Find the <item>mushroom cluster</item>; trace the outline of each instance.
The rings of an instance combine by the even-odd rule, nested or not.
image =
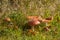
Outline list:
[[[50,21],[54,18],[50,17],[44,19],[40,16],[27,16],[28,21],[28,25],[32,27],[32,31],[34,31],[34,27],[42,22],[46,23],[46,24],[50,22]]]
[[[27,16],[28,22],[28,23],[30,26],[34,26],[40,24],[42,22],[48,23],[52,21],[51,20],[54,18],[50,17],[44,19],[40,16]]]

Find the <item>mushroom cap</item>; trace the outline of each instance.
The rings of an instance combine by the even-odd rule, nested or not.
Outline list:
[[[31,26],[34,26],[40,24],[40,21],[36,20],[31,20],[27,23]]]
[[[28,22],[28,23],[30,26],[34,26],[40,24],[40,22],[42,19],[42,17],[40,16],[27,16]]]
[[[32,19],[38,20],[42,20],[42,17],[40,16],[27,16],[28,21],[29,20],[34,20]]]
[[[43,22],[47,23],[51,21],[49,20],[43,19],[42,22]]]
[[[3,20],[7,21],[11,21],[12,20],[8,17]]]
[[[41,21],[46,23],[51,22],[52,19],[53,21],[53,17],[49,17],[44,19]]]
[[[38,18],[38,16],[27,16],[27,19],[33,19]]]
[[[47,17],[46,20],[53,20],[53,17]]]

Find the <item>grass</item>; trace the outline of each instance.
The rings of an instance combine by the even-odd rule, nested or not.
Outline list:
[[[2,13],[0,17],[0,40],[60,40],[60,1],[59,0],[41,0],[39,1],[39,0],[26,0],[26,1],[22,0],[21,1],[17,1],[16,5],[14,5],[14,4],[12,5],[12,4],[8,4],[11,3],[11,2],[8,1],[2,1],[1,5],[2,6],[0,11],[0,13]],[[36,35],[27,34],[27,31],[26,34],[23,34],[23,26],[26,24],[27,20],[26,17],[27,15],[33,15],[33,16],[36,15],[36,16],[42,16],[43,18],[50,17],[50,16],[53,16],[53,19],[52,22],[49,23],[50,26],[52,27],[50,28],[51,31],[45,31],[43,28],[46,26],[45,23],[42,23],[36,27],[39,27],[39,28],[37,28],[39,30],[37,31],[38,33],[36,33]],[[4,19],[5,17],[9,17],[12,20],[9,22],[4,21]],[[3,10],[4,7],[5,9]],[[14,2],[15,3],[15,1]],[[6,6],[6,5],[8,5]],[[5,4],[4,3],[5,3]],[[8,6],[8,7],[7,6]],[[27,34],[27,35],[26,35]]]

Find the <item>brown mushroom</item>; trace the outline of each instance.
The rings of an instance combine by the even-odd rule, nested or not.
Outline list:
[[[28,23],[30,26],[34,26],[40,24],[40,17],[38,16],[27,16],[28,22]]]
[[[40,21],[36,20],[32,20],[28,21],[28,23],[30,26],[34,26],[40,24]]]
[[[34,20],[32,19],[36,20],[40,20],[38,21],[42,20],[42,17],[40,16],[27,16],[28,21],[29,20]]]
[[[53,17],[49,17],[44,19],[41,21],[47,24],[46,25],[47,27],[49,22],[50,23],[53,19]]]
[[[49,17],[42,20],[42,21],[47,23],[52,21],[50,20],[53,20],[53,17]]]
[[[4,21],[10,22],[12,20],[8,17],[4,18]]]
[[[26,17],[28,18],[28,25],[31,26],[33,32],[34,30],[35,32],[34,27],[39,24],[40,24],[39,17],[37,16],[30,16]]]

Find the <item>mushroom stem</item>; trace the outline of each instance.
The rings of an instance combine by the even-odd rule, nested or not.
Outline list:
[[[32,31],[34,31],[34,25],[32,28]]]
[[[47,22],[46,25],[47,26],[48,26]]]

